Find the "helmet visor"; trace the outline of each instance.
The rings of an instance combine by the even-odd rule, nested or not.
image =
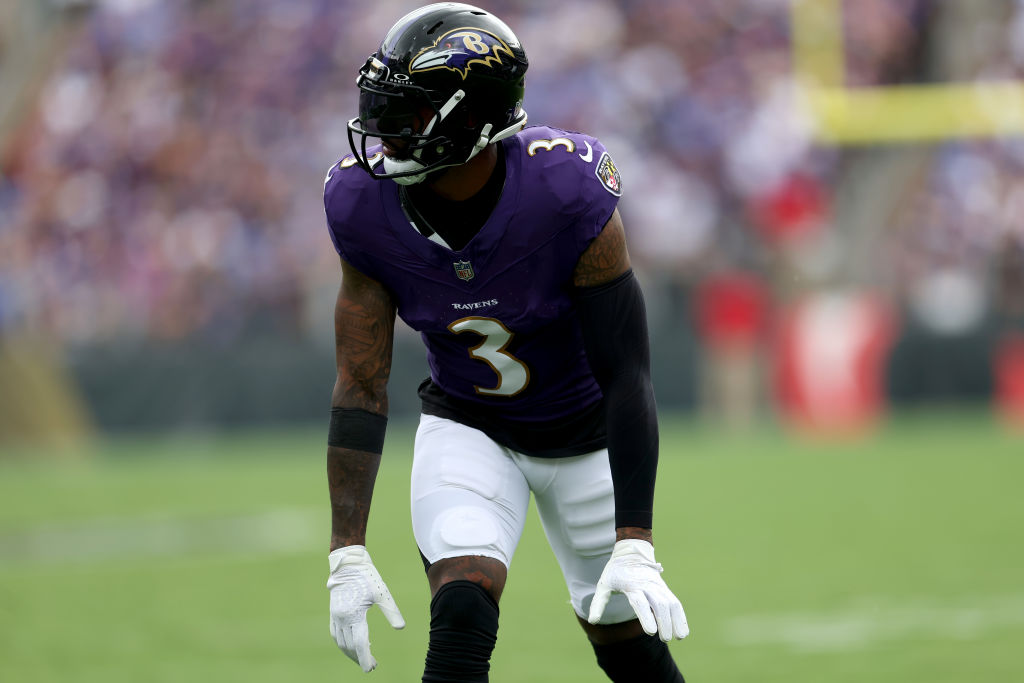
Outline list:
[[[385,91],[374,88],[363,88],[360,94],[359,105],[360,121],[365,135],[381,138],[394,154],[401,156],[407,154],[423,145],[429,137],[425,132],[427,126],[437,113],[436,109],[424,93],[413,90]]]

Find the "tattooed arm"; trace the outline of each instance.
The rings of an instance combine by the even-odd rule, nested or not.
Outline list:
[[[609,456],[615,492],[617,539],[637,538],[650,541],[653,511],[653,497],[658,454],[658,430],[653,390],[650,379],[650,357],[643,295],[632,273],[621,217],[616,209],[600,234],[581,256],[574,273],[582,332],[589,363],[605,398]]]
[[[335,309],[335,326],[337,377],[332,396],[332,407],[360,410],[386,417],[388,410],[386,386],[390,371],[396,310],[390,295],[384,287],[342,260],[342,281]],[[365,545],[365,533],[372,494],[381,456],[377,453],[329,445],[327,453],[328,479],[332,516],[331,550],[350,545]]]
[[[573,274],[573,284],[577,287],[593,287],[607,283],[629,271],[631,266],[626,244],[623,224],[619,213],[616,208],[601,232],[591,243],[586,251],[581,255]]]

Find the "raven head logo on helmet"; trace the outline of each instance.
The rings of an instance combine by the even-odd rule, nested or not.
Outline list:
[[[475,63],[486,67],[496,64],[500,66],[503,54],[514,59],[515,55],[510,47],[500,38],[486,31],[468,28],[461,28],[450,31],[439,38],[434,45],[421,51],[410,63],[410,73],[426,71],[433,69],[449,69],[460,74],[464,80]]]
[[[434,171],[466,163],[488,145],[517,133],[526,125],[527,115],[522,106],[527,57],[517,37],[498,17],[478,8],[460,3],[440,3],[423,7],[403,17],[391,28],[376,52],[367,59],[356,81],[360,91],[359,116],[348,121],[349,142],[356,162],[374,178],[387,178],[401,184],[420,183]],[[368,140],[375,138],[382,144],[375,149],[368,149]],[[383,163],[370,163],[378,151],[383,153]]]

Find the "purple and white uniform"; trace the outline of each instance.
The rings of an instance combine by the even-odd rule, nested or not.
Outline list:
[[[454,251],[424,236],[412,225],[403,208],[397,183],[373,180],[348,157],[332,168],[325,186],[325,205],[332,240],[343,259],[390,290],[401,319],[423,335],[432,381],[421,389],[425,412],[448,417],[496,432],[496,438],[526,430],[574,443],[529,444],[521,450],[540,456],[574,455],[603,447],[603,411],[598,410],[602,395],[587,362],[572,296],[572,274],[579,258],[612,215],[620,194],[620,179],[611,159],[596,138],[548,127],[531,127],[503,141],[507,177],[498,202],[484,226],[462,250]],[[569,437],[555,427],[575,422],[585,425]]]
[[[420,388],[424,411],[416,436],[411,481],[411,506],[414,536],[427,562],[465,555],[493,557],[509,566],[525,524],[531,492],[551,546],[562,569],[576,614],[585,617],[615,540],[615,504],[605,436],[604,401],[588,364],[574,304],[572,275],[580,257],[612,216],[621,190],[619,175],[603,146],[593,137],[546,127],[532,127],[502,141],[506,166],[505,184],[497,204],[482,228],[461,250],[454,251],[421,234],[406,215],[397,183],[372,179],[348,157],[332,169],[326,182],[325,203],[332,240],[344,260],[389,289],[401,318],[423,336],[432,377]],[[626,597],[616,593],[603,614],[602,623],[619,623],[634,617]]]

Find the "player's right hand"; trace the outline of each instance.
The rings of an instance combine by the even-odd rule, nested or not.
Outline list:
[[[330,575],[327,584],[330,594],[330,633],[342,651],[366,672],[372,671],[378,664],[371,654],[366,613],[373,604],[379,605],[389,623],[396,629],[404,628],[405,622],[394,600],[375,567],[365,547],[360,545],[341,547],[329,554]]]

